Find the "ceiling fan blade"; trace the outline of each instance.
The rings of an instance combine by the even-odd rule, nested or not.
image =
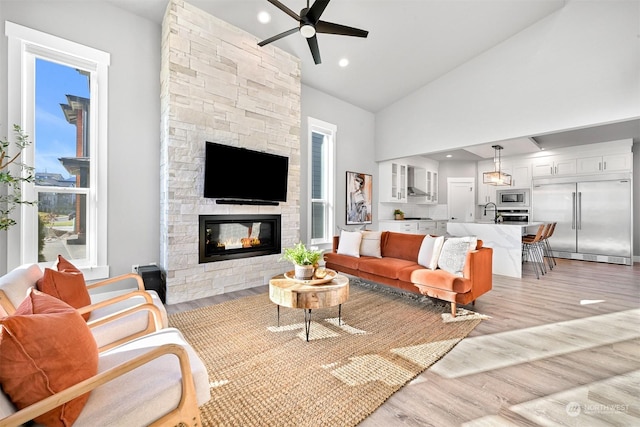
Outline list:
[[[316,65],[321,63],[321,59],[317,40],[317,38],[315,35],[312,37],[307,39],[308,44],[312,54],[314,61]]]
[[[330,34],[351,36],[360,37],[366,38],[368,35],[368,31],[351,27],[324,21],[318,21],[315,27],[317,33],[321,33]]]
[[[277,0],[268,0],[269,2],[287,14],[294,19],[298,21],[300,21],[300,16],[283,4]]]
[[[299,30],[298,26],[294,28],[286,31],[271,37],[260,42],[257,44],[261,47],[274,41],[278,40],[291,34],[295,33],[299,31]]]
[[[328,4],[330,0],[316,0],[309,10],[307,11],[306,16],[311,23],[315,24],[319,21],[320,17],[324,11]]]

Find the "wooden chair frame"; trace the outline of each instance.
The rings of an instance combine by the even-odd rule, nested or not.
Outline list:
[[[147,304],[154,307],[142,308],[150,313],[146,329],[135,332],[99,349],[103,351],[139,337],[146,335],[162,328],[162,315],[159,309],[154,305],[152,296],[145,290],[143,280],[138,274],[132,273],[127,273],[122,275],[117,276],[87,285],[88,290],[94,289],[128,279],[132,279],[136,280],[137,289],[122,294],[97,303],[76,309],[81,315],[128,299],[137,296],[143,297],[144,301],[137,305],[129,308],[140,307],[145,307]],[[0,315],[12,315],[16,310],[3,291],[0,289]],[[90,327],[96,327],[106,323],[115,315],[121,314],[117,317],[124,317],[138,310],[132,310],[124,309],[103,318],[87,322]]]
[[[76,384],[66,389],[29,406],[1,420],[0,425],[8,427],[17,427],[61,405],[127,373],[161,356],[168,354],[174,354],[178,359],[180,364],[182,393],[178,406],[170,412],[149,425],[156,427],[169,425],[202,426],[189,359],[187,352],[183,347],[177,344],[164,344],[148,352]],[[100,424],[99,420],[96,420],[96,425]],[[125,393],[131,391],[125,389]]]

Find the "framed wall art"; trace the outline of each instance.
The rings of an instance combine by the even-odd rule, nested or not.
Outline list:
[[[357,224],[372,224],[372,175],[361,173],[346,171],[346,225]]]

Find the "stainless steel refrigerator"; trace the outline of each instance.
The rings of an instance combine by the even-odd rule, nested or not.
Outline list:
[[[606,180],[600,176],[590,176],[576,179],[576,177],[561,179],[534,179],[532,197],[532,221],[557,222],[553,235],[549,240],[555,255],[561,258],[569,258],[632,265],[632,187],[630,174],[617,174],[608,176]]]

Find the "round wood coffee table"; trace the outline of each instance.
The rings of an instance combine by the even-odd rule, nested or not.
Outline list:
[[[309,282],[286,278],[284,274],[273,277],[269,282],[269,299],[277,305],[277,319],[279,327],[280,306],[303,309],[304,313],[306,341],[309,341],[309,332],[311,320],[311,313],[312,309],[317,309],[338,306],[339,324],[341,323],[341,305],[349,298],[349,281],[348,277],[338,274],[332,280],[327,283],[321,284],[308,284]]]

